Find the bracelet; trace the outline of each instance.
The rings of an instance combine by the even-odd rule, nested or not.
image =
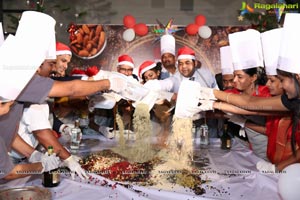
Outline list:
[[[226,97],[226,102],[229,103],[229,96],[233,93],[228,93]]]

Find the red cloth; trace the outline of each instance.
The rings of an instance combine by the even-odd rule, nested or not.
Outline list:
[[[267,151],[267,156],[269,160],[273,163],[274,163],[274,157],[276,150],[276,144],[278,128],[279,120],[280,122],[281,117],[277,116],[269,116],[271,117],[267,117],[266,126],[266,134],[268,138]]]

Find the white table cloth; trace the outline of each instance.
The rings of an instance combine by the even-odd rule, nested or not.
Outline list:
[[[151,187],[145,187],[133,185],[132,188],[127,188],[121,185],[115,183],[95,174],[92,174],[93,179],[82,181],[77,177],[74,181],[67,175],[62,175],[60,185],[54,188],[50,188],[54,200],[67,200],[84,199],[95,200],[116,199],[120,200],[145,199],[157,200],[212,199],[265,199],[280,200],[277,187],[278,174],[262,174],[255,169],[256,162],[260,160],[252,151],[242,144],[234,140],[232,148],[230,151],[220,149],[220,143],[219,139],[211,139],[209,146],[200,148],[199,144],[194,144],[195,163],[200,160],[200,163],[209,163],[201,175],[202,179],[206,179],[211,181],[201,186],[207,191],[202,195],[196,195],[189,189],[178,186],[168,191]],[[107,139],[100,136],[91,135],[83,137],[88,138],[99,139],[99,141],[91,140],[85,140],[87,145],[81,149],[80,153],[85,154],[89,152],[93,152],[112,147],[117,144],[116,141]],[[40,177],[32,177],[13,181],[1,187],[20,187],[28,185],[42,186]],[[103,185],[105,179],[109,182]]]

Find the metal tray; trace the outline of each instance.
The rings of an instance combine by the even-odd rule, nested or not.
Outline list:
[[[0,192],[0,200],[14,200],[18,199],[27,200],[50,200],[52,199],[52,195],[49,189],[43,188],[44,187],[32,186],[27,186],[25,187],[15,188],[1,189]]]

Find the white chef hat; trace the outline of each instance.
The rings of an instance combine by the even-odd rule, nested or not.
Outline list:
[[[16,99],[19,94],[28,83],[39,67],[51,51],[55,55],[55,33],[55,20],[51,16],[35,11],[27,11],[22,13],[22,16],[16,33],[14,37],[8,37],[0,49],[0,71],[1,69],[0,92],[1,96],[8,99]],[[7,91],[2,91],[3,87]]]
[[[233,74],[233,67],[232,56],[230,46],[224,46],[220,48],[220,52],[221,66],[222,75],[229,74]]]
[[[163,55],[165,53],[169,53],[175,56],[175,39],[172,35],[168,34],[166,34],[162,36],[161,39],[160,44],[161,44],[160,48],[161,46],[161,55]]]
[[[48,58],[56,58],[55,34],[55,27],[56,21],[50,16],[46,14],[40,12],[34,11],[26,11],[22,13],[22,14],[15,36],[23,41],[21,42],[28,47],[27,53],[39,55],[40,54],[44,55],[43,59]]]
[[[0,22],[0,47],[2,45],[5,39],[4,40],[4,35],[3,31],[2,22]]]
[[[252,29],[247,29],[249,30],[229,34],[229,40],[232,56],[234,70],[240,70],[258,67],[263,65],[262,46],[261,48],[260,32],[256,30]]]
[[[261,33],[261,38],[263,53],[265,68],[267,76],[268,75],[277,75],[277,71],[276,71],[278,60],[281,42],[280,42],[282,34],[282,28],[278,28],[276,29],[270,30],[263,33]]]
[[[300,28],[299,24],[300,18],[300,14],[296,13],[286,13],[284,23],[281,40],[281,43],[279,55],[277,69],[279,69],[287,72],[296,73],[300,73],[300,63],[299,54],[300,42],[299,38],[300,32]]]

